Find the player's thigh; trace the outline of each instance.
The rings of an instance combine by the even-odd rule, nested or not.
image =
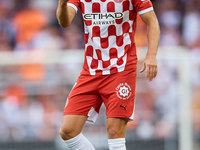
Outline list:
[[[127,118],[107,118],[106,124],[107,128],[108,135],[108,139],[120,138],[124,138],[126,133],[126,131],[127,123],[129,119]]]
[[[102,103],[102,100],[98,92],[98,87],[99,83],[95,77],[91,76],[85,76],[81,75],[77,81],[77,83],[73,88],[70,93],[67,99],[63,114],[64,115],[82,115],[90,117],[90,118],[87,119],[91,119],[90,115],[91,116],[97,116],[93,114],[95,113],[98,114],[100,107]]]
[[[131,120],[133,120],[134,109],[135,101],[135,96],[136,76],[136,69],[132,69],[134,70],[126,71],[122,72],[108,76],[106,80],[104,80],[102,87],[100,91],[101,96],[106,107],[106,112],[107,118],[128,118]]]
[[[60,129],[60,133],[63,139],[67,139],[65,140],[72,138],[76,136],[81,132],[84,125],[87,119],[87,116],[81,115],[64,115],[62,119],[62,121]]]

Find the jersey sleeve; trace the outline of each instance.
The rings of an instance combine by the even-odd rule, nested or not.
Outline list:
[[[150,0],[132,0],[135,11],[138,12],[139,15],[143,14],[152,10],[153,10],[153,6]]]
[[[80,5],[80,0],[69,0],[67,4],[69,6],[73,7],[76,11],[77,12]]]

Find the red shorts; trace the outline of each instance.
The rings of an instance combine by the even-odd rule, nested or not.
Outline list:
[[[87,122],[94,123],[96,120],[102,103],[104,103],[106,108],[106,113],[107,117],[128,118],[133,121],[134,107],[135,97],[136,75],[136,69],[133,70],[125,71],[114,74],[108,75],[97,76],[85,75],[80,75],[67,100],[63,115],[84,115],[88,116]]]

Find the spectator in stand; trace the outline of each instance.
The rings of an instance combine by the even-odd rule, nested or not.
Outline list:
[[[161,36],[160,45],[163,46],[177,46],[181,44],[180,26],[181,24],[181,13],[178,8],[179,4],[180,3],[176,0],[163,0],[159,2],[163,4],[158,6],[160,6],[160,13],[159,17],[161,25]]]
[[[195,135],[200,137],[200,135],[197,134],[200,133],[200,86],[198,86],[195,91],[195,93],[192,106],[193,112],[194,127],[194,131],[195,130],[199,132],[195,133]]]
[[[27,50],[31,49],[31,42],[36,33],[37,33],[40,31],[47,25],[48,21],[46,16],[42,11],[34,9],[29,9],[25,10],[22,10],[18,12],[14,18],[13,23],[13,27],[15,28],[16,32],[16,36],[15,41],[16,39],[16,45],[15,50]]]
[[[196,45],[196,44],[200,43],[200,17],[199,13],[198,6],[195,5],[195,3],[192,3],[188,2],[188,4],[186,8],[186,12],[183,18],[183,41],[184,45],[190,48],[194,48]]]
[[[2,33],[0,33],[0,51],[12,51],[12,46],[10,45],[10,41],[8,36]]]
[[[0,51],[9,51],[13,50],[14,42],[15,33],[13,29],[12,28],[12,17],[14,12],[13,9],[13,3],[10,1],[0,1]]]
[[[65,45],[64,43],[64,49],[77,49],[84,48],[83,34],[83,33],[80,28],[80,27],[74,24],[73,25],[68,27],[68,28],[65,29],[67,30],[63,30],[63,38],[65,42],[64,41]]]
[[[42,30],[36,33],[35,36],[34,35],[31,43],[32,47],[37,49],[38,47],[38,49],[51,51],[52,50],[59,50],[63,49],[65,44],[68,40],[67,39],[65,43],[63,39],[60,35],[58,28],[55,28],[57,27],[53,25],[49,25],[47,26]],[[71,36],[72,38],[76,36]]]
[[[31,6],[31,8],[40,10],[41,11],[45,14],[48,20],[49,25],[50,24],[53,24],[57,22],[56,17],[55,19],[56,6],[58,1],[56,0],[28,0],[29,2],[29,6]]]

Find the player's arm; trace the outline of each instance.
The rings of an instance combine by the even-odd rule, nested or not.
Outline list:
[[[142,72],[146,69],[146,78],[150,81],[151,81],[156,77],[157,73],[157,62],[156,58],[159,41],[160,35],[160,30],[158,21],[156,16],[153,10],[146,13],[140,15],[141,18],[146,25],[147,27],[147,31],[148,47],[148,51],[145,59],[143,63],[142,69],[139,71]]]
[[[62,26],[64,28],[65,28],[70,25],[76,13],[76,10],[72,7],[67,5],[67,2],[70,0],[59,0],[59,1],[56,14],[58,21],[61,27]]]

